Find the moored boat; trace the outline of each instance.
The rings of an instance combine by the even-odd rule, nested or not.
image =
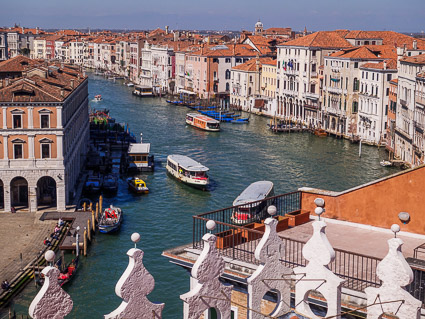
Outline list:
[[[150,143],[143,143],[143,135],[141,132],[140,137],[140,143],[131,143],[129,146],[127,154],[128,154],[128,165],[127,169],[130,171],[154,171],[154,156],[150,154]]]
[[[314,135],[321,137],[325,137],[327,136],[327,132],[323,129],[315,129],[314,131]]]
[[[102,233],[110,233],[118,230],[120,227],[123,220],[123,214],[120,208],[111,205],[109,208],[105,209],[100,218],[98,223],[99,231]]]
[[[145,181],[137,177],[131,177],[127,179],[127,183],[130,190],[138,194],[144,194],[149,193],[149,189],[148,188],[146,185]]]
[[[207,131],[220,131],[220,123],[219,121],[214,119],[207,116],[196,113],[188,113],[186,116],[186,122],[187,124],[200,129]]]
[[[152,97],[153,95],[153,90],[151,87],[145,86],[140,86],[136,85],[138,86],[134,86],[133,95],[135,95],[141,97]]]
[[[208,168],[188,157],[183,155],[169,155],[167,158],[167,164],[166,166],[167,172],[179,180],[191,186],[203,189],[209,184],[209,178],[207,174],[209,170]]]
[[[382,160],[381,162],[380,160],[380,165],[384,167],[392,166],[394,164],[390,161]]]
[[[102,181],[100,177],[96,176],[92,175],[94,176],[89,176],[86,181],[84,187],[84,191],[87,193],[95,194],[100,192],[102,185]]]
[[[231,217],[231,221],[235,224],[241,225],[259,221],[263,219],[267,213],[267,201],[264,199],[274,196],[274,184],[270,181],[258,181],[249,185],[233,202],[233,206],[238,206],[234,208],[233,213]]]
[[[103,182],[102,187],[103,191],[109,193],[116,193],[118,189],[118,180],[116,176],[109,174],[103,178]]]

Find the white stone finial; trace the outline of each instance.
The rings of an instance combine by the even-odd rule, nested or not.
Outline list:
[[[134,242],[135,246],[134,248],[137,248],[137,244],[140,240],[141,238],[140,234],[135,232],[135,233],[132,234],[131,237],[132,242]]]
[[[267,210],[267,213],[271,216],[272,216],[276,215],[277,211],[277,210],[276,206],[272,205],[270,205]]]
[[[32,302],[29,308],[29,314],[31,318],[38,319],[51,318],[58,319],[62,319],[71,312],[73,305],[71,298],[60,286],[58,282],[58,278],[61,272],[55,267],[47,266],[41,271],[44,276],[44,284]]]
[[[217,237],[212,234],[208,233],[203,236],[204,248],[194,265],[191,272],[192,279],[195,283],[190,291],[180,296],[184,303],[184,319],[198,319],[208,308],[215,308],[219,313],[220,318],[231,318],[231,293],[234,286],[222,284],[219,279],[224,272],[225,264],[224,260],[219,254],[216,245]]]
[[[264,296],[268,291],[273,290],[278,291],[278,298],[277,305],[270,317],[279,317],[290,311],[290,294],[291,280],[290,276],[292,270],[284,266],[280,260],[284,258],[285,254],[285,248],[284,243],[280,237],[276,233],[277,220],[273,218],[267,218],[264,223],[265,225],[265,232],[255,250],[255,256],[261,263],[253,274],[247,279],[248,287],[248,298],[249,308],[261,312],[261,302]],[[249,319],[262,319],[264,316],[253,311],[249,311],[248,316]]]
[[[136,248],[132,248],[126,253],[129,257],[129,265],[117,283],[115,290],[116,294],[123,299],[123,300],[119,307],[109,314],[104,316],[105,319],[120,319],[124,318],[129,319],[141,319],[162,318],[163,303],[159,304],[150,302],[147,298],[147,295],[153,291],[155,284],[154,278],[143,265],[143,251]]]
[[[400,226],[398,224],[394,224],[391,226],[391,230],[394,234],[394,237],[397,237],[397,234],[400,230]]]
[[[409,284],[413,281],[413,274],[412,270],[402,254],[401,249],[403,242],[400,238],[393,238],[388,240],[389,248],[388,255],[377,265],[376,274],[382,282],[381,287],[377,288],[369,287],[365,289],[368,305],[372,305],[368,308],[367,319],[380,319],[383,313],[392,314],[402,319],[419,319],[422,302],[408,293],[403,287]],[[403,300],[403,302],[390,302],[396,300]],[[379,302],[375,305],[373,305],[377,300]]]
[[[51,263],[54,262],[55,258],[55,252],[52,250],[47,250],[45,253],[45,257],[46,261]]]
[[[322,198],[316,198],[314,201],[315,205],[319,207],[324,207],[325,203],[324,199]]]
[[[304,258],[309,261],[308,265],[304,267],[298,267],[294,268],[294,272],[300,280],[295,283],[295,297],[296,311],[303,315],[315,319],[320,318],[314,314],[310,308],[308,301],[308,291],[315,290],[321,293],[327,301],[328,305],[328,309],[327,316],[331,317],[340,318],[341,308],[341,285],[344,280],[335,275],[327,266],[335,259],[335,252],[329,242],[325,232],[326,224],[324,221],[315,221],[313,224],[313,235],[305,245],[302,250]]]
[[[206,228],[210,231],[214,230],[216,227],[216,222],[213,220],[208,220],[206,223]]]

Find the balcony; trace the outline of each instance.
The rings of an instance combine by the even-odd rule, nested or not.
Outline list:
[[[337,94],[342,94],[342,90],[341,88],[333,87],[328,87],[330,86],[326,87],[326,91],[330,93]]]
[[[408,105],[406,100],[400,99],[400,103],[402,106],[403,107],[407,108]]]
[[[306,92],[302,94],[303,98],[314,100],[318,100],[319,98],[319,94],[308,92]]]
[[[318,73],[316,72],[311,72],[311,78],[317,78],[318,77]]]
[[[294,70],[296,69],[290,69],[289,67],[285,70],[286,69],[282,69],[282,74],[285,74],[289,76],[294,76],[298,75],[298,71]]]
[[[412,122],[414,123],[414,126],[417,131],[423,133],[424,131],[424,124],[417,121]]]
[[[297,93],[296,91],[286,90],[282,90],[283,94],[289,96],[294,96],[294,98],[297,94]]]

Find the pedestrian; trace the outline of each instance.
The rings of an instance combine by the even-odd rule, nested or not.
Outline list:
[[[52,240],[55,239],[59,239],[58,234],[56,232],[52,232],[50,235],[50,236]]]
[[[16,210],[14,206],[11,206],[11,213],[16,213]]]
[[[10,285],[7,279],[3,281],[1,285],[1,288],[4,290],[8,290],[10,287]]]
[[[50,240],[49,240],[47,236],[43,242],[44,245],[48,246],[48,247],[52,245]]]
[[[60,228],[58,224],[57,224],[54,229],[55,234],[56,233],[60,233],[61,228]]]
[[[59,227],[62,227],[64,225],[64,221],[60,218],[59,217],[58,223]]]

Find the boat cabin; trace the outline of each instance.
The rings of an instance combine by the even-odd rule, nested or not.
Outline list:
[[[233,206],[238,206],[235,207],[231,218],[233,223],[238,224],[245,224],[259,221],[265,218],[267,207],[267,203],[266,199],[274,196],[274,186],[272,182],[268,181],[258,181],[251,184],[237,197],[233,203]]]
[[[153,95],[153,90],[151,87],[145,86],[134,86],[133,96],[134,95],[142,97],[152,97]]]
[[[220,129],[220,123],[219,121],[214,119],[207,116],[196,113],[188,113],[186,116],[186,122],[187,124],[203,130],[210,131],[219,131]]]
[[[150,155],[150,143],[142,143],[142,134],[141,132],[141,139],[140,143],[130,143],[128,151],[128,170],[133,171],[152,171],[154,167],[154,159],[153,155]]]
[[[209,178],[207,174],[209,169],[201,164],[186,156],[180,155],[169,155],[167,159],[167,164],[166,168],[168,172],[181,181],[196,187],[205,187],[209,182]]]

